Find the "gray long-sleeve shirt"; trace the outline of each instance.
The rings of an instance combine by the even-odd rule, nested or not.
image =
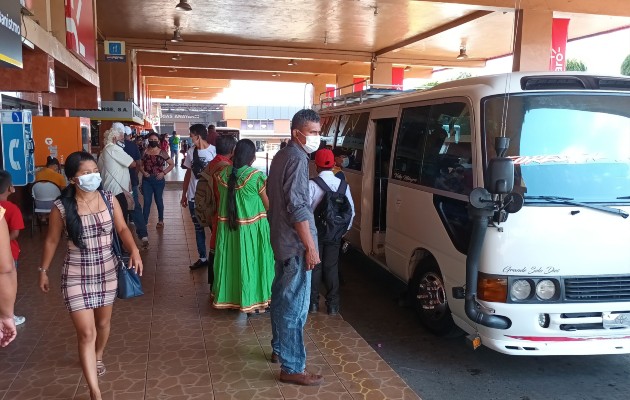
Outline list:
[[[284,149],[280,150],[275,156],[271,164],[267,184],[267,191],[270,207],[268,213],[268,219],[271,231],[271,243],[276,261],[283,261],[295,256],[304,254],[305,249],[294,227],[295,222],[309,221],[310,232],[317,247],[317,233],[313,213],[310,206],[308,167],[309,157],[300,145],[291,140]]]

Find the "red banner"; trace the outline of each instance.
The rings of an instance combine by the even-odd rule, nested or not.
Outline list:
[[[364,90],[365,86],[365,78],[353,78],[353,92],[360,92]]]
[[[78,57],[82,61],[93,68],[96,66],[96,48],[94,18],[93,4],[92,0],[65,0],[66,32],[66,47]]]
[[[404,77],[404,68],[402,67],[392,67],[392,84],[396,89],[401,90],[402,90],[403,81]]]
[[[558,18],[554,18],[552,28],[552,42],[550,60],[550,71],[566,71],[566,48],[568,37],[568,31],[569,19]]]

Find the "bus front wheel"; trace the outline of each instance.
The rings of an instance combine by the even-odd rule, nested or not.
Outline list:
[[[446,294],[446,288],[438,266],[434,259],[424,260],[416,269],[411,284],[412,304],[422,324],[431,332],[439,336],[444,336],[452,334],[457,328],[453,321]]]

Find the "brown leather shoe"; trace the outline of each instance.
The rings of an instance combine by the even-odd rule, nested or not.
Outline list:
[[[277,353],[274,352],[273,351],[270,360],[270,362],[276,364],[280,362],[279,357]]]
[[[300,373],[289,374],[282,370],[281,370],[279,379],[281,382],[288,383],[305,386],[313,386],[320,385],[323,381],[323,377],[320,375],[310,373],[305,370],[304,372]]]

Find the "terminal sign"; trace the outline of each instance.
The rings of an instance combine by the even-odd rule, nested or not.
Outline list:
[[[2,1],[0,4],[0,67],[15,67],[22,68],[23,64],[22,59],[21,24],[20,3],[17,1]]]

